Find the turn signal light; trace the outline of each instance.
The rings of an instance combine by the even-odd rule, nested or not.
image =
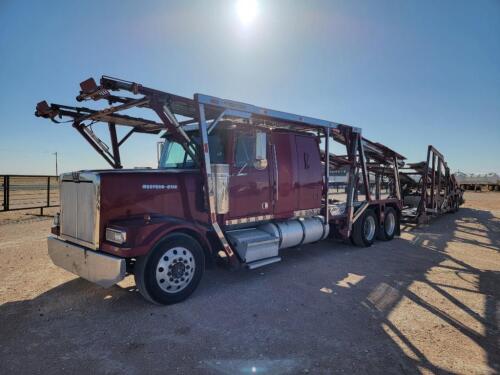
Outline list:
[[[127,232],[116,229],[110,228],[106,228],[106,232],[105,236],[107,241],[113,242],[118,244],[122,244],[126,242],[126,233]]]

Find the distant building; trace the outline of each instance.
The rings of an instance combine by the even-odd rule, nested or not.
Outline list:
[[[482,187],[485,187],[489,190],[498,190],[500,187],[500,177],[497,173],[479,174],[466,174],[459,171],[454,174],[458,183],[463,189],[470,190],[481,190]]]

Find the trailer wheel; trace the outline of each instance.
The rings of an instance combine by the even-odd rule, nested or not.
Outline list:
[[[456,213],[458,210],[459,204],[457,199],[452,199],[449,208],[446,212],[451,214],[452,213]]]
[[[188,235],[180,233],[168,236],[157,245],[146,255],[138,258],[134,268],[134,273],[135,281],[139,291],[143,297],[153,303],[165,305],[181,302],[192,294],[198,285],[204,272],[205,264],[204,252],[198,242]]]
[[[391,207],[386,207],[384,213],[384,223],[379,230],[379,234],[377,238],[384,241],[388,241],[393,239],[395,234],[398,223],[398,218],[395,209]]]
[[[354,223],[352,232],[351,239],[354,245],[362,247],[368,247],[372,245],[377,234],[377,229],[378,225],[376,216],[373,210],[367,209],[361,218],[360,218]]]

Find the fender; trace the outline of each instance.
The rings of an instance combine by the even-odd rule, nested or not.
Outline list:
[[[127,258],[138,257],[146,254],[164,237],[174,232],[181,232],[190,235],[198,241],[208,256],[212,255],[214,250],[208,238],[210,229],[208,225],[203,223],[189,221],[176,217],[161,215],[144,215],[143,217],[129,218],[122,220],[117,220],[110,223],[107,227],[127,232],[127,240],[122,246],[105,240],[105,231],[104,229],[101,238],[101,250],[114,255]]]

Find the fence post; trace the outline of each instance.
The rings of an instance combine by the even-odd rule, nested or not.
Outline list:
[[[47,179],[47,205],[45,206],[49,207],[50,205],[50,176],[48,176]]]
[[[3,188],[4,198],[3,196],[4,202],[3,200],[4,211],[8,211],[9,209],[9,185],[10,181],[9,180],[9,176],[5,175],[4,176]]]

